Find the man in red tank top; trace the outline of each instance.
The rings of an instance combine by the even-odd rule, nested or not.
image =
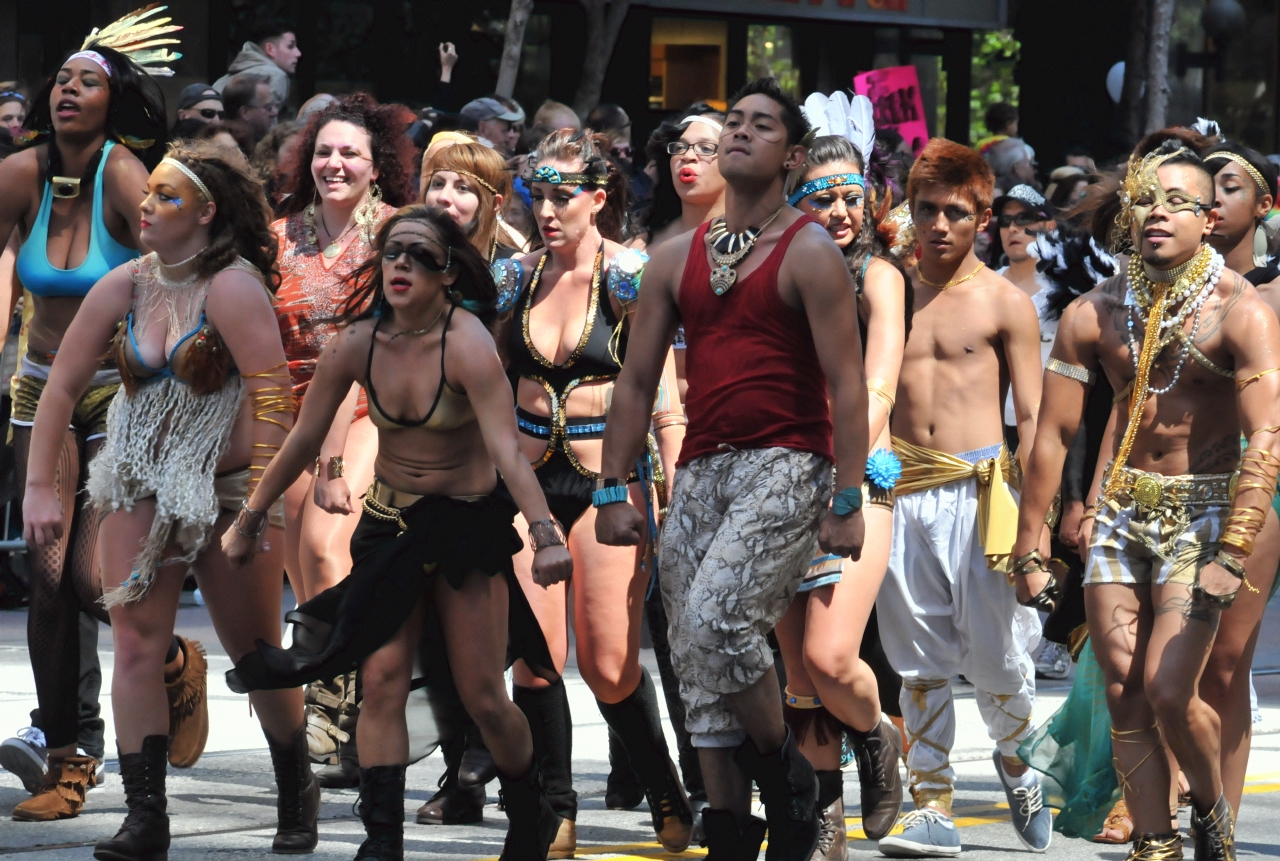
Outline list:
[[[707,844],[716,858],[755,858],[767,824],[750,816],[751,781],[758,783],[766,810],[770,857],[808,861],[818,841],[817,779],[787,729],[767,635],[786,610],[817,547],[835,555],[858,557],[863,539],[860,492],[868,443],[867,408],[852,278],[836,245],[819,225],[785,204],[785,174],[803,163],[808,124],[796,103],[770,78],[748,84],[733,100],[719,143],[718,164],[727,184],[725,217],[660,245],[649,262],[622,372],[615,386],[604,443],[596,530],[604,544],[637,544],[646,526],[620,490],[643,448],[663,361],[681,322],[687,343],[689,424],[662,538],[659,581],[670,624],[672,657],[711,805],[703,814]],[[832,463],[837,463],[832,506]]]

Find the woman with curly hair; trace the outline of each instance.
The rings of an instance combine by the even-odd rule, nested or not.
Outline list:
[[[140,238],[153,252],[110,270],[91,290],[69,327],[37,411],[24,499],[24,538],[35,549],[57,542],[68,520],[54,488],[61,437],[106,352],[115,355],[123,382],[107,413],[107,440],[88,470],[89,517],[100,520],[101,567],[115,648],[112,700],[128,814],[116,837],[97,843],[94,857],[108,861],[163,858],[170,843],[165,791],[170,729],[163,671],[183,579],[194,572],[223,646],[234,661],[253,649],[256,642],[280,643],[281,511],[274,512],[273,550],[246,572],[235,572],[220,548],[207,546],[215,528],[228,528],[292,424],[293,398],[271,302],[275,282],[276,243],[262,189],[241,155],[211,143],[176,144],[145,181],[147,194],[140,206]],[[278,827],[273,852],[307,853],[316,846],[319,791],[308,763],[300,690],[258,692],[251,696],[269,745],[278,788]]]
[[[411,174],[412,147],[404,132],[413,118],[406,107],[380,104],[364,93],[340,97],[309,119],[297,142],[286,187],[290,194],[279,207],[283,217],[271,225],[279,239],[281,285],[276,297],[276,311],[297,402],[302,403],[323,347],[337,330],[332,320],[350,292],[348,276],[369,257],[378,226],[398,207],[412,202]],[[346,577],[351,568],[350,541],[358,520],[335,512],[350,495],[350,487],[364,488],[372,479],[378,434],[370,421],[363,391],[355,384],[341,409],[314,467],[302,475],[286,493],[285,568],[297,599],[301,604]],[[322,787],[354,787],[358,779],[354,733],[357,697],[354,676],[311,684],[307,689],[309,740],[312,755],[330,765],[319,773]]]
[[[817,772],[823,820],[820,844],[833,853],[822,857],[846,857],[841,741],[847,734],[858,764],[864,829],[869,839],[880,839],[893,827],[903,798],[898,763],[902,745],[899,730],[881,717],[882,708],[898,715],[897,692],[901,682],[882,655],[874,615],[874,604],[887,568],[892,521],[894,464],[888,424],[910,321],[913,290],[877,233],[877,214],[887,214],[890,198],[882,178],[868,169],[862,153],[845,137],[827,134],[812,141],[790,202],[823,226],[842,251],[855,281],[869,397],[870,438],[873,442],[864,486],[866,542],[857,562],[826,554],[814,559],[800,585],[797,596],[775,630],[788,673],[783,712],[800,748]]]
[[[19,482],[25,482],[35,413],[44,395],[54,357],[64,344],[67,330],[91,287],[111,270],[138,255],[141,204],[147,173],[163,154],[165,135],[164,99],[155,81],[126,55],[95,43],[67,58],[34,99],[21,139],[29,145],[0,164],[0,236],[22,238],[15,268],[33,304],[26,354],[21,359],[11,421]],[[115,364],[110,358],[100,361],[62,431],[47,430],[58,447],[58,467],[51,479],[67,525],[57,539],[29,554],[31,596],[27,640],[40,710],[32,726],[0,745],[0,764],[17,774],[34,796],[15,807],[14,818],[26,820],[60,819],[78,815],[104,755],[101,721],[81,723],[79,686],[82,673],[97,674],[97,665],[80,666],[81,611],[105,621],[96,561],[97,521],[84,510],[83,484],[86,466],[104,443],[107,407],[120,383]],[[204,747],[204,663],[196,644],[172,639],[167,670],[175,700],[185,698],[189,707],[174,720],[174,765],[190,766]]]
[[[658,839],[668,851],[683,851],[692,836],[693,813],[664,739],[654,684],[639,662],[641,615],[652,572],[652,559],[641,549],[602,546],[595,537],[592,495],[598,475],[605,418],[613,384],[625,358],[629,314],[638,296],[646,255],[620,246],[627,182],[607,155],[609,141],[602,136],[562,129],[546,137],[531,156],[533,212],[545,246],[542,251],[498,263],[500,308],[512,312],[496,339],[504,347],[514,388],[522,451],[533,464],[554,516],[564,528],[578,573],[572,584],[578,666],[611,730],[616,733],[646,794]],[[576,801],[571,772],[571,721],[563,681],[548,684],[517,663],[514,700],[527,714],[551,804],[564,819],[550,857],[571,857],[576,843]],[[616,489],[641,510],[654,514],[647,484],[640,479],[659,460],[668,476],[683,437],[684,413],[670,385],[654,413],[656,444],[628,485]],[[540,590],[531,581],[531,555],[523,550],[516,558],[516,571],[546,634],[558,672],[568,657],[568,583]]]
[[[375,238],[375,254],[354,274],[351,294],[341,309],[341,332],[327,346],[296,427],[222,544],[233,559],[253,559],[269,506],[316,457],[338,410],[354,383],[365,386],[379,437],[376,477],[366,491],[352,547],[355,565],[349,577],[299,607],[290,617],[298,626],[290,650],[263,648],[241,660],[227,679],[235,690],[286,686],[360,666],[365,698],[359,726],[360,815],[368,835],[355,856],[366,861],[403,860],[404,789],[409,740],[405,709],[422,630],[438,622],[442,646],[424,656],[428,665],[446,661],[464,704],[492,750],[510,824],[501,857],[505,861],[542,861],[559,823],[543,795],[528,724],[507,694],[503,673],[508,654],[519,655],[546,677],[557,678],[546,643],[513,571],[512,554],[524,544],[512,525],[518,508],[528,520],[535,582],[542,588],[568,578],[573,565],[537,480],[520,450],[512,395],[487,325],[494,317],[496,292],[484,259],[450,217],[437,207],[409,206],[389,217]]]

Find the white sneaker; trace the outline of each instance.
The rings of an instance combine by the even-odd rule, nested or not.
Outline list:
[[[47,748],[44,733],[38,728],[28,726],[18,731],[17,735],[0,743],[0,766],[19,777],[28,792],[34,794],[41,787],[47,768]]]
[[[1067,648],[1061,645],[1047,640],[1044,647],[1035,661],[1036,674],[1038,678],[1057,680],[1063,680],[1068,678],[1070,667],[1070,654]]]

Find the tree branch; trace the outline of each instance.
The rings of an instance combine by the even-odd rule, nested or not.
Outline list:
[[[505,38],[497,84],[495,90],[498,95],[508,98],[513,94],[519,71],[525,30],[534,4],[534,0],[512,0],[510,13],[507,20]]]

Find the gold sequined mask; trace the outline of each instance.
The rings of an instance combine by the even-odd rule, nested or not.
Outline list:
[[[1117,218],[1117,237],[1132,240],[1135,228],[1137,233],[1141,233],[1146,221],[1158,206],[1170,214],[1188,211],[1194,212],[1197,216],[1203,213],[1205,206],[1200,196],[1179,188],[1165,189],[1157,176],[1158,168],[1170,159],[1191,152],[1184,147],[1172,153],[1160,154],[1152,153],[1140,159],[1130,157],[1127,174],[1120,192],[1122,208]]]

